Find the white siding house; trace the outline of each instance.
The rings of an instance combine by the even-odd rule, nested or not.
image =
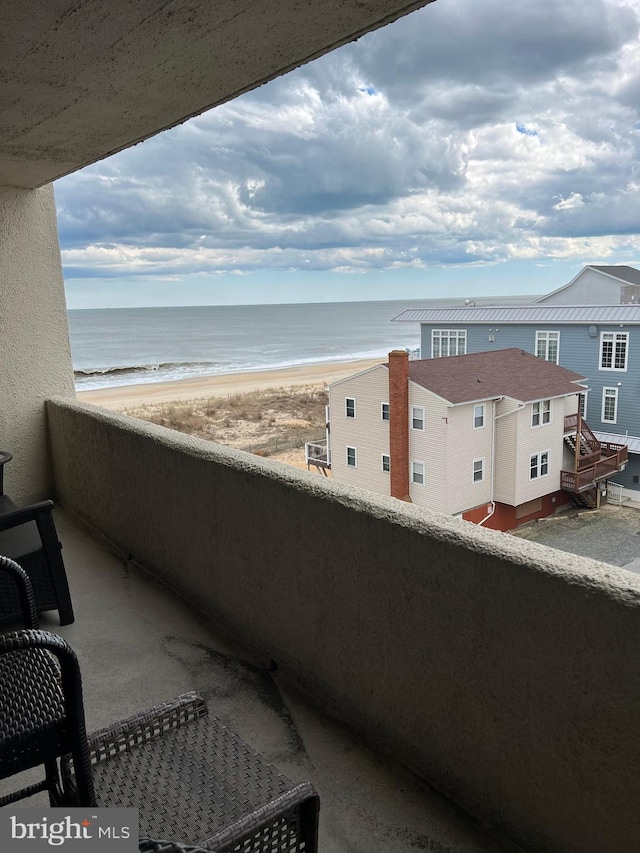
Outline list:
[[[567,482],[577,482],[578,455],[568,447],[581,445],[571,437],[578,431],[580,396],[585,390],[583,376],[516,349],[410,362],[396,351],[388,364],[375,366],[329,386],[332,472],[336,479],[413,502],[418,505],[505,530],[532,517],[541,517],[570,502]],[[393,410],[395,405],[407,406],[402,418]],[[407,389],[403,397],[392,392],[399,384]]]

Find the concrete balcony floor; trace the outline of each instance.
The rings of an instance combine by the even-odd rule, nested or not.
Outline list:
[[[60,627],[55,613],[42,615],[40,627],[63,635],[79,657],[82,671],[87,729],[91,731],[189,690],[198,690],[211,710],[271,762],[295,781],[310,780],[321,797],[320,853],[405,853],[410,850],[434,853],[495,853],[517,849],[484,828],[387,757],[381,757],[358,743],[358,738],[326,717],[288,686],[285,673],[271,670],[250,660],[215,632],[214,628],[166,588],[129,561],[118,556],[66,513],[57,509],[56,517],[76,615],[75,624]]]

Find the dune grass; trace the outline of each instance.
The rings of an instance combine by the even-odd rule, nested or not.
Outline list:
[[[125,414],[172,429],[265,456],[301,447],[305,442],[324,437],[325,423],[325,408],[328,402],[328,396],[323,385],[305,385],[269,389],[219,397],[202,398],[186,401],[151,404],[125,410]]]

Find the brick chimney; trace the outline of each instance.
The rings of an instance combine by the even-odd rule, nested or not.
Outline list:
[[[388,361],[389,365],[389,395],[390,417],[389,427],[390,445],[390,492],[391,496],[410,502],[409,485],[409,356],[405,350],[394,350],[389,353]]]

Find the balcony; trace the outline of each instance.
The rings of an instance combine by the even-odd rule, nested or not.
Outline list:
[[[313,466],[325,471],[331,468],[330,452],[328,449],[328,443],[326,439],[321,439],[314,442],[305,443],[305,459],[308,469]]]
[[[628,445],[599,441],[579,414],[565,416],[564,431],[566,444],[575,454],[575,467],[573,471],[561,470],[561,489],[575,494],[579,494],[593,490],[599,482],[609,478],[625,468],[628,461]]]
[[[321,792],[323,851],[361,849],[368,853],[438,846],[451,851],[499,850],[503,844],[457,821],[447,807],[436,815],[437,799],[421,798],[418,779],[431,784],[497,831],[529,850],[625,853],[640,846],[638,758],[640,751],[638,682],[640,675],[640,577],[610,566],[560,553],[447,517],[85,405],[61,398],[49,401],[46,410],[60,502],[117,546],[127,559],[118,565],[104,555],[75,559],[65,537],[78,620],[64,632],[83,660],[91,728],[195,685],[247,740],[294,778],[310,778]],[[355,750],[354,740],[316,724],[323,714],[342,721],[379,755],[391,755],[415,775],[394,776],[380,757]],[[196,620],[159,586],[144,583],[135,565],[140,564],[199,612]],[[314,530],[314,544],[300,532]],[[252,712],[251,690],[260,697]]]
[[[347,849],[401,853],[428,841],[436,850],[470,853],[483,852],[494,835],[456,809],[390,758],[380,757],[363,746],[359,737],[331,720],[296,691],[285,672],[269,670],[268,661],[248,655],[183,602],[165,585],[157,582],[124,554],[116,554],[68,513],[56,509],[56,523],[61,540],[77,617],[74,624],[60,627],[55,612],[41,615],[41,627],[64,636],[80,657],[88,729],[92,731],[191,689],[197,690],[206,700],[210,710],[260,751],[263,756],[296,781],[311,780],[322,793],[320,853],[344,853]],[[23,805],[49,804],[45,794],[40,794]],[[6,793],[12,786],[0,781],[0,793]]]

